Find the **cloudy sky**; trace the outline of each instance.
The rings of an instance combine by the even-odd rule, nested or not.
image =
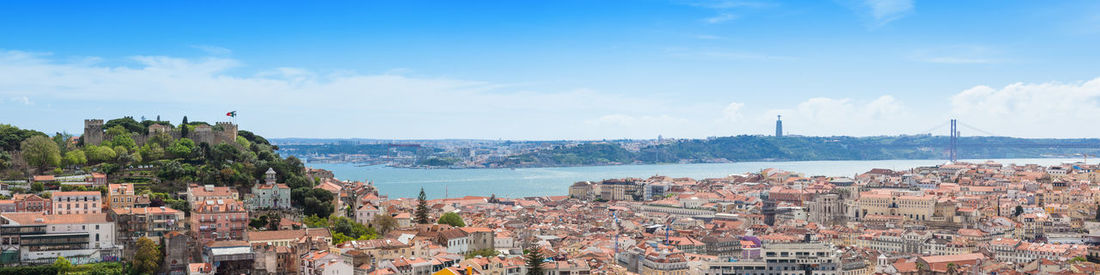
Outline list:
[[[238,124],[267,137],[453,138],[516,139],[591,139],[719,136],[772,133],[776,115],[782,115],[788,134],[865,136],[927,133],[946,134],[945,121],[955,117],[967,125],[962,135],[1003,135],[1027,137],[1100,137],[1100,109],[1100,1],[914,1],[898,0],[778,1],[671,1],[654,1],[359,1],[306,6],[266,1],[5,3],[0,9],[0,122],[50,132],[80,132],[83,118],[135,117],[223,121],[227,111],[239,111]]]

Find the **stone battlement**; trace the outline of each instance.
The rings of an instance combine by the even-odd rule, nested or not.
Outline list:
[[[206,125],[196,125],[186,138],[192,139],[196,144],[207,143],[211,145],[226,144],[235,144],[238,131],[238,126],[230,122],[216,122],[214,126]],[[100,119],[85,119],[85,126],[83,135],[84,143],[97,145],[110,138],[106,134],[106,129],[104,129],[104,120]],[[180,129],[158,124],[154,124],[149,127],[148,133],[133,133],[133,139],[139,146],[142,145],[153,136],[161,134],[166,134],[175,139],[183,138],[182,133]]]

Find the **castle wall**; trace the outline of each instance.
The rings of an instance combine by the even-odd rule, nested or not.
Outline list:
[[[188,138],[192,139],[196,144],[207,143],[211,145],[224,144],[222,143],[235,144],[238,130],[238,125],[228,122],[217,122],[215,127],[196,127],[195,131],[190,132]],[[83,137],[86,145],[98,145],[107,139],[112,138],[107,136],[103,127],[103,120],[99,119],[86,119]],[[147,134],[133,133],[132,138],[138,146],[142,146],[158,133],[158,131],[151,131]],[[168,134],[174,139],[179,139],[182,135],[181,131],[177,128],[163,131]]]
[[[100,119],[87,119],[84,121],[85,127],[83,136],[85,144],[90,144],[97,145],[104,140],[104,128],[103,130],[104,121]]]

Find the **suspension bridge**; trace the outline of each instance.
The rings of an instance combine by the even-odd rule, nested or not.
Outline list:
[[[1000,135],[960,122],[956,119],[950,119],[950,120],[927,130],[922,132],[930,134],[941,130],[946,126],[948,129],[948,139],[946,144],[939,144],[946,148],[948,153],[948,157],[951,162],[956,162],[961,148],[968,149],[997,148],[1045,148],[1054,150],[1069,149],[1096,149],[1100,150],[1100,139],[1094,138],[1066,139],[1056,139],[1046,138],[1040,139],[1014,138],[1004,135]],[[981,141],[973,139],[961,139],[962,133],[960,128],[962,128],[982,134],[983,135],[974,137],[997,137],[1002,138],[992,141]],[[912,145],[904,144],[894,144],[893,146],[903,147]],[[1090,154],[1082,153],[1077,155],[1091,156]]]

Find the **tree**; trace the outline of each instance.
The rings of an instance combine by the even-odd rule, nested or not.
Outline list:
[[[268,218],[268,222],[267,226],[268,230],[278,230],[281,224],[281,217],[277,215],[273,214],[268,214],[272,216]]]
[[[484,257],[495,257],[500,254],[497,250],[489,248],[485,248],[487,249],[482,249],[471,251],[469,252],[465,255],[467,259],[472,258],[479,256]]]
[[[122,118],[114,119],[107,121],[102,127],[109,130],[115,127],[121,127],[125,131],[133,133],[145,133],[146,129],[145,125],[144,125],[131,117],[127,116]],[[110,133],[108,133],[109,136],[114,136]]]
[[[35,182],[31,184],[31,190],[34,192],[41,192],[45,190],[45,187],[43,183],[39,182]]]
[[[68,151],[69,147],[69,140],[73,135],[66,133],[56,132],[52,139],[58,146],[62,155],[63,155]]]
[[[87,163],[87,159],[86,155],[83,150],[74,150],[66,152],[64,157],[62,161],[64,165],[83,165]]]
[[[194,141],[188,138],[180,138],[165,150],[175,158],[190,158],[193,154],[195,146]]]
[[[312,216],[308,216],[303,219],[303,224],[308,227],[311,228],[318,228],[327,227],[328,225],[328,220],[325,218],[314,215],[310,215]]]
[[[542,264],[545,257],[541,254],[540,249],[536,248],[528,252],[527,257],[527,275],[543,275]]]
[[[155,274],[159,267],[161,260],[161,254],[156,244],[150,239],[146,237],[141,237],[137,242],[137,250],[134,256],[133,268],[140,272],[150,274]]]
[[[124,131],[117,135],[112,136],[111,143],[113,146],[122,146],[128,149],[133,149],[137,147],[135,142],[132,137],[130,133]],[[111,129],[121,129],[121,127],[117,127]]]
[[[389,215],[382,214],[378,214],[373,218],[372,223],[372,227],[376,229],[380,234],[384,235],[388,233],[392,230],[397,228],[398,224],[395,218]]]
[[[417,207],[415,211],[416,221],[419,224],[429,224],[429,219],[428,212],[429,210],[427,204],[426,194],[423,188],[421,188],[418,198],[418,203]]]
[[[952,275],[957,273],[957,265],[954,263],[948,263],[946,267],[946,270],[948,274],[952,274]]]
[[[112,162],[117,158],[117,154],[112,148],[105,146],[87,145],[84,149],[87,158],[89,162],[94,163],[103,163]]]
[[[17,127],[5,124],[0,124],[0,151],[14,151],[18,149],[22,141],[34,136],[46,136],[46,134],[38,131],[21,129]]]
[[[249,225],[252,228],[258,229],[262,229],[266,227],[268,223],[268,218],[265,214],[265,216],[254,217],[250,220]]]
[[[21,148],[24,159],[29,165],[36,166],[41,171],[42,171],[51,166],[59,166],[61,162],[60,150],[55,142],[46,136],[35,136],[25,140],[21,144]]]
[[[1021,205],[1017,205],[1015,208],[1014,216],[1018,216],[1022,214],[1023,214],[1024,210],[1022,206]]]
[[[189,134],[189,130],[188,120],[187,116],[184,116],[180,127],[181,138],[187,138]]]
[[[58,257],[53,264],[53,267],[56,268],[59,274],[63,274],[68,271],[73,267],[72,263],[70,261],[63,257]]]
[[[462,227],[466,225],[461,217],[458,213],[448,212],[441,215],[437,222],[439,224],[446,224],[457,227]]]

